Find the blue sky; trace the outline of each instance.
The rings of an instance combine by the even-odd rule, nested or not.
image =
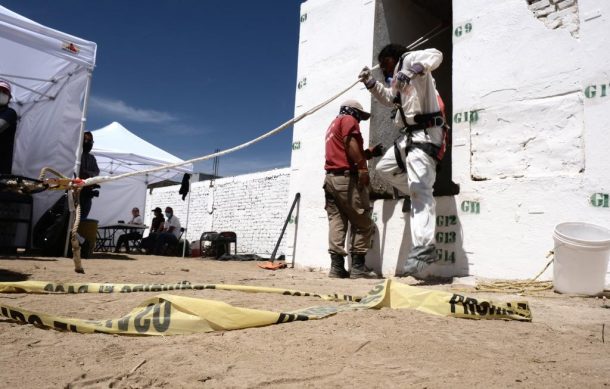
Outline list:
[[[98,43],[97,62],[93,77],[87,129],[94,130],[116,121],[144,139],[183,159],[193,158],[238,145],[272,129],[293,117],[297,66],[300,7],[302,0],[261,0],[255,1],[181,0],[93,1],[71,0],[3,0],[2,5],[41,24]],[[220,159],[219,174],[224,176],[290,166],[292,131],[288,129],[258,144]],[[212,172],[212,161],[206,161],[195,165],[195,171]]]

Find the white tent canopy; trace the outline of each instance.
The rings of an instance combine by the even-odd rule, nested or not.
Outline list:
[[[91,75],[95,62],[97,48],[96,44],[41,25],[0,6],[0,50],[3,54],[0,58],[0,77],[11,82],[13,98],[10,105],[17,111],[19,118],[15,143],[12,173],[35,178],[43,167],[50,167],[67,176],[72,176],[80,159],[82,133],[85,120],[86,106]],[[35,196],[34,205],[34,224],[40,216],[62,193],[56,192],[45,192]]]
[[[181,159],[151,144],[132,133],[116,121],[107,126],[92,132],[94,140],[94,145],[92,153],[96,158],[100,171],[100,175],[112,176],[135,171],[145,170],[163,165],[184,162]],[[119,220],[129,221],[132,207],[138,207],[143,217],[148,210],[144,210],[147,185],[153,183],[172,178],[181,173],[192,173],[193,167],[191,163],[187,165],[143,175],[139,175],[108,182],[102,184],[99,197],[93,199],[93,205],[89,218],[97,219],[100,225],[115,223]]]

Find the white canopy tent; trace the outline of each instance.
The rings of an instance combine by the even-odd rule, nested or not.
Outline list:
[[[184,162],[181,159],[151,144],[135,135],[116,121],[107,126],[92,132],[94,140],[94,145],[92,153],[96,158],[100,171],[100,175],[110,176],[153,168],[168,164]],[[172,178],[181,173],[192,173],[193,165],[188,163],[187,165],[143,175],[132,176],[114,181],[110,181],[102,184],[99,197],[93,199],[93,205],[89,218],[98,220],[100,225],[105,225],[115,223],[119,220],[129,221],[132,207],[138,207],[143,217],[148,210],[144,210],[147,185],[153,183]]]
[[[11,104],[19,116],[12,169],[13,174],[36,178],[43,167],[50,167],[72,178],[80,163],[82,133],[84,128],[90,81],[96,58],[96,44],[41,25],[0,6],[0,76],[11,83],[13,96]],[[62,193],[48,191],[34,196],[33,224],[37,221],[43,212],[51,206]]]

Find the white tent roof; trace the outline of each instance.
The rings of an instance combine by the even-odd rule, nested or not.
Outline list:
[[[119,123],[115,122],[93,132],[94,144],[92,153],[96,158],[100,171],[100,175],[111,176],[158,167],[163,165],[183,162],[183,160],[161,149],[133,134]],[[144,175],[138,175],[101,184],[99,197],[93,199],[92,210],[89,217],[98,220],[100,225],[115,223],[119,220],[129,221],[130,217],[130,210],[134,207],[139,207],[142,217],[146,214],[144,209],[146,194],[146,185],[171,178],[182,173],[192,173],[193,164],[186,165]]]
[[[67,176],[71,176],[80,158],[82,129],[91,72],[95,64],[96,44],[41,25],[0,6],[0,50],[3,54],[0,58],[0,77],[9,81],[13,88],[11,106],[15,109],[19,117],[15,145],[13,163],[13,173],[29,177],[38,177],[42,167],[51,167]],[[46,192],[35,196],[34,207],[34,224],[40,216],[62,193]]]
[[[99,175],[116,175],[129,172],[148,169],[168,164],[184,162],[183,160],[150,143],[135,135],[116,121],[92,133],[94,138],[94,147],[92,152],[96,157],[101,171]],[[192,172],[193,164],[189,164],[164,171],[153,173],[155,178],[149,179],[149,183],[155,182],[172,177],[181,172]]]

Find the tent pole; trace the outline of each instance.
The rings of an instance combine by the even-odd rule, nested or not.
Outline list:
[[[190,181],[189,183],[189,191],[188,195],[187,208],[185,232],[188,234],[189,229],[188,228],[189,216],[191,197],[192,187]],[[186,236],[183,237],[184,241],[182,254],[182,258],[185,258],[186,244],[187,241]]]
[[[74,171],[73,173],[74,177],[78,177],[79,172],[81,163],[82,147],[82,143],[85,125],[90,92],[90,88],[92,76],[92,69],[87,69],[87,78],[83,103],[83,108],[81,118],[81,122],[79,135],[79,139],[76,152],[75,159]],[[66,237],[64,249],[64,257],[66,257],[68,252],[68,247],[70,240],[70,233],[72,229],[73,225],[72,220],[73,218],[71,214],[68,225],[68,228],[66,232]],[[74,213],[76,209],[71,209],[70,214]]]

